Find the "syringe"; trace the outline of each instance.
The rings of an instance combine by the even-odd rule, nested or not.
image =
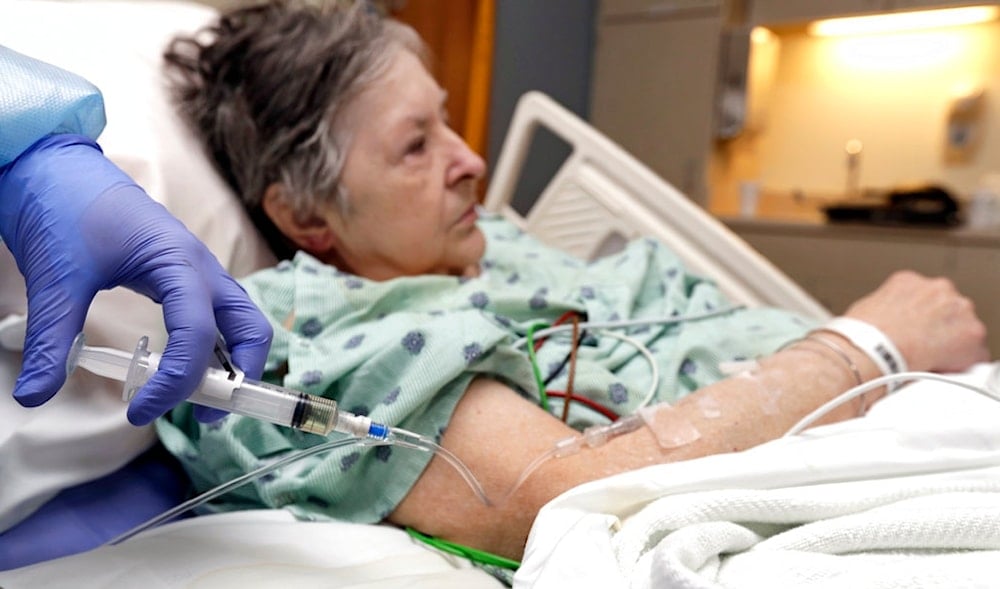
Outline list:
[[[370,418],[339,410],[337,403],[330,399],[297,391],[268,383],[245,378],[243,372],[233,366],[224,350],[217,345],[216,354],[223,368],[209,368],[200,384],[187,400],[192,403],[203,405],[324,436],[335,431],[361,438],[387,440],[393,434],[388,426],[374,422]],[[95,374],[124,382],[123,399],[128,402],[157,370],[161,354],[147,351],[148,337],[141,337],[133,354],[112,348],[87,346],[81,333],[76,340],[67,363],[67,373],[79,366]]]

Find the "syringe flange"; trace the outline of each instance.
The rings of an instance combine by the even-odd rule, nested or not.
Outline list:
[[[148,380],[150,371],[150,359],[151,355],[148,349],[149,336],[142,336],[137,343],[132,358],[123,387],[123,399],[127,402],[133,398],[137,392]]]

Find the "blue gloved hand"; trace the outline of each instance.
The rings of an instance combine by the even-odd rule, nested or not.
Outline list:
[[[211,360],[218,333],[224,336],[234,362],[251,378],[260,379],[273,332],[265,317],[201,242],[109,160],[89,137],[63,134],[43,138],[13,162],[0,169],[0,235],[11,251],[27,283],[28,319],[22,370],[15,387],[14,398],[24,406],[37,406],[49,400],[64,383],[67,354],[75,337],[82,329],[89,306],[98,291],[123,285],[162,304],[168,341],[156,373],[131,401],[127,414],[130,423],[144,426],[189,396],[200,381]],[[204,422],[224,415],[215,409],[199,408],[195,415]]]

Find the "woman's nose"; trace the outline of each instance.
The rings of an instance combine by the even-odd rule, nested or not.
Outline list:
[[[475,152],[471,149],[461,137],[452,131],[451,134],[454,142],[453,155],[453,160],[449,168],[448,177],[448,183],[453,184],[465,179],[480,179],[485,176],[486,166],[485,161]]]

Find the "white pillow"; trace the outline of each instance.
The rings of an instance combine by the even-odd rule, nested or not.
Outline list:
[[[84,76],[102,90],[109,124],[98,140],[107,156],[134,178],[153,198],[162,203],[213,251],[222,264],[237,277],[276,262],[233,194],[217,174],[171,106],[160,67],[163,47],[176,33],[192,33],[216,17],[214,9],[190,2],[143,0],[0,0],[0,44]],[[71,376],[63,390],[50,402],[34,410],[20,407],[9,395],[21,361],[16,353],[2,352],[0,356],[0,501],[0,531],[12,526],[62,489],[111,473],[150,446],[155,438],[151,428],[136,428],[127,423],[120,384],[80,372]],[[150,335],[150,349],[162,350],[166,337],[160,308],[145,298],[122,288],[99,294],[87,318],[85,333],[89,343],[131,350],[140,336]],[[24,284],[6,247],[0,250],[0,319],[10,313],[26,313]]]

